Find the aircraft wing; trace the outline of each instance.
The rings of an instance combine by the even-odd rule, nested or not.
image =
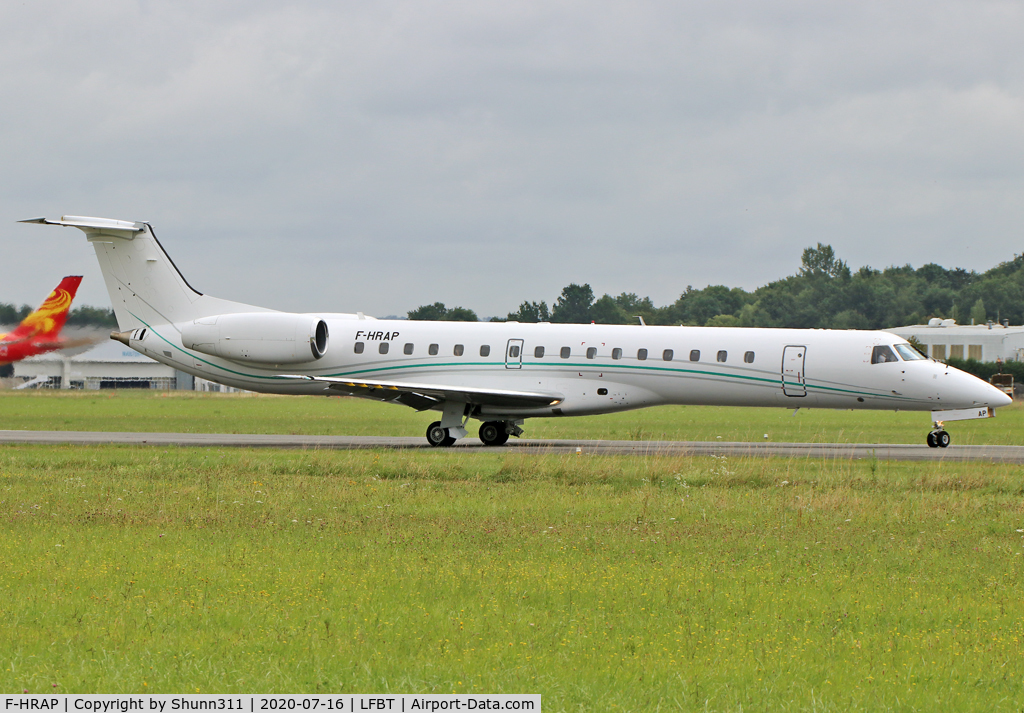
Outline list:
[[[297,379],[326,384],[327,388],[341,393],[387,401],[396,401],[421,411],[437,406],[446,401],[455,401],[481,405],[511,408],[533,408],[556,405],[564,400],[564,395],[552,392],[531,392],[419,383],[350,379],[334,377],[317,377],[302,375],[281,375],[282,378]]]

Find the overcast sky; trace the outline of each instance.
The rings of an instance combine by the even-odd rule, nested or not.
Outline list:
[[[110,305],[92,250],[78,230],[16,224],[17,219],[68,214],[148,221],[189,281],[203,293],[284,310],[400,314],[434,300],[475,309],[480,316],[503,315],[525,299],[552,302],[569,282],[589,282],[597,294],[635,292],[671,304],[688,285],[758,286],[796,272],[803,247],[829,242],[852,267],[929,263],[984,270],[1024,250],[1024,3],[976,0],[872,1],[541,2],[141,1],[67,2],[0,2],[0,302],[38,304],[66,273],[85,275],[77,304]]]

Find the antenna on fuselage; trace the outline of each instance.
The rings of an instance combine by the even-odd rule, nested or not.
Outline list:
[[[640,323],[640,326],[647,326],[643,319],[642,315],[636,315]]]

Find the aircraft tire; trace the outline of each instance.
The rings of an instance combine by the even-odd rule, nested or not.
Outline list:
[[[479,437],[482,443],[486,446],[500,446],[507,442],[509,435],[506,430],[503,422],[492,421],[483,423],[479,430]]]
[[[937,445],[942,448],[948,447],[951,441],[951,438],[947,431],[942,430],[937,433],[936,436]]]
[[[448,447],[455,443],[455,439],[449,435],[448,429],[442,428],[439,421],[430,424],[426,432],[426,437],[429,444],[433,447]]]
[[[933,431],[928,433],[926,440],[927,445],[932,448],[938,447],[938,441],[936,432]]]

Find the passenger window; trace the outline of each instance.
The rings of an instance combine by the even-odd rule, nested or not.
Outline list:
[[[544,357],[545,352],[545,348],[542,346],[536,346],[534,352],[534,356],[539,359]]]
[[[481,357],[485,357],[489,356],[490,350],[490,345],[482,345],[480,348],[479,353]]]
[[[755,353],[752,351],[747,351],[744,355],[744,363],[753,363],[755,358]]]
[[[727,351],[723,350],[717,351],[717,362],[727,362]]]
[[[379,346],[379,353],[383,355],[389,353],[389,342],[381,342]]]
[[[596,347],[588,347],[586,353],[586,359],[593,359],[596,357],[597,351]]]
[[[872,353],[872,363],[875,364],[891,362],[897,362],[898,359],[890,347],[885,345],[874,346]]]
[[[637,359],[641,361],[646,360],[648,353],[647,349],[639,349],[637,353]]]
[[[620,360],[622,355],[622,348],[614,348],[611,355],[613,360]]]
[[[439,350],[439,344],[430,344],[428,348],[428,354],[432,356],[437,355]]]
[[[571,352],[570,347],[562,347],[560,351],[560,357],[564,359],[569,359]]]
[[[690,362],[696,362],[700,360],[700,350],[691,350],[689,357]]]
[[[413,343],[405,343],[403,351],[405,355],[412,355],[413,353],[414,347]]]
[[[463,356],[464,352],[464,345],[460,344],[455,344],[453,352],[455,356]]]
[[[359,354],[363,353],[364,349],[364,342],[355,342],[354,347],[354,353]]]
[[[599,395],[604,396],[608,394],[608,392],[607,388],[599,388],[597,392],[598,394]]]
[[[663,350],[663,361],[672,361],[674,355],[674,351],[670,349]]]

